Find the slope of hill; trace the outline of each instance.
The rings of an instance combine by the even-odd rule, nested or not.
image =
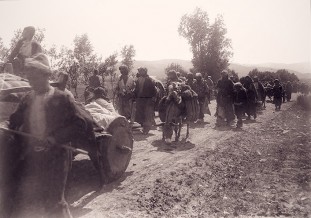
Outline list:
[[[266,66],[269,66],[276,69],[281,69],[283,68],[293,70],[304,74],[307,73],[311,73],[311,63],[305,62],[302,62],[298,63],[287,64],[277,63],[266,63],[258,65],[264,67]]]
[[[156,77],[159,79],[163,78],[166,76],[165,73],[165,68],[172,63],[175,63],[181,65],[187,72],[192,66],[192,65],[191,61],[176,59],[164,59],[162,60],[150,61],[146,61],[138,60],[134,62],[134,69],[136,69],[140,67],[147,67],[148,69],[148,74]]]
[[[240,77],[245,76],[252,70],[256,68],[260,71],[270,71],[274,72],[280,69],[286,69],[291,73],[295,73],[300,79],[307,78],[311,78],[311,68],[310,64],[306,63],[284,64],[269,63],[265,64],[251,65],[244,65],[235,63],[231,63],[229,68],[236,71]],[[149,75],[153,75],[159,79],[165,78],[165,68],[172,63],[180,64],[187,72],[192,66],[192,62],[187,60],[173,59],[162,59],[164,60],[148,61],[138,60],[134,62],[134,71],[139,67],[147,67],[148,69]]]

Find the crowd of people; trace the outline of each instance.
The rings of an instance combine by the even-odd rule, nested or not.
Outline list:
[[[35,32],[33,27],[26,27],[22,34],[22,38],[17,44],[9,58],[15,70],[23,72],[33,90],[22,99],[17,109],[9,118],[8,126],[11,130],[20,131],[31,136],[22,142],[19,152],[23,158],[15,167],[11,177],[2,178],[1,184],[9,184],[6,194],[1,194],[1,210],[5,217],[21,217],[25,216],[32,217],[46,216],[57,217],[72,217],[67,203],[64,196],[64,192],[72,154],[62,146],[73,141],[81,141],[94,144],[95,137],[92,127],[86,118],[80,114],[73,95],[66,88],[66,83],[68,79],[68,74],[60,72],[58,88],[51,87],[49,81],[52,72],[47,56],[43,54],[40,45],[32,41]],[[216,126],[232,126],[235,119],[237,119],[236,127],[240,129],[243,125],[243,118],[250,119],[257,119],[257,111],[265,101],[266,96],[272,95],[276,110],[280,110],[283,102],[291,100],[291,94],[298,88],[289,81],[283,84],[277,79],[264,85],[255,77],[246,76],[237,81],[230,77],[227,71],[222,71],[220,79],[214,83],[209,75],[195,74],[189,73],[184,77],[174,70],[168,71],[166,83],[163,90],[148,73],[148,69],[144,67],[138,67],[136,77],[131,76],[127,66],[123,65],[119,67],[120,74],[115,91],[117,96],[117,113],[107,97],[105,88],[101,82],[96,69],[89,78],[88,91],[93,94],[90,102],[95,102],[107,110],[112,117],[118,114],[125,117],[132,125],[135,121],[142,126],[143,132],[146,136],[155,125],[155,111],[159,97],[168,99],[173,96],[178,104],[183,100],[179,93],[180,87],[187,87],[187,90],[191,90],[191,96],[196,96],[198,107],[198,115],[193,122],[203,122],[205,114],[211,115],[208,106],[215,96],[216,102]],[[28,214],[19,214],[13,208],[22,202],[27,206]],[[16,191],[25,191],[21,195],[30,196],[31,200],[15,198]],[[33,188],[20,189],[26,179],[33,182]],[[308,85],[302,85],[300,91],[305,94],[309,93]]]
[[[265,107],[266,96],[272,97],[276,112],[281,109],[281,105],[286,101],[291,101],[292,94],[295,90],[294,85],[289,81],[281,83],[279,79],[264,84],[259,81],[257,77],[252,78],[249,76],[243,77],[238,81],[229,76],[228,71],[222,71],[220,79],[215,84],[208,75],[205,79],[201,73],[189,73],[183,77],[177,72],[172,70],[167,73],[167,79],[164,86],[165,87],[164,96],[168,97],[172,91],[177,91],[180,85],[186,85],[196,93],[199,106],[199,110],[197,122],[203,122],[205,113],[211,115],[208,105],[211,103],[212,98],[215,98],[217,105],[215,115],[217,117],[216,126],[220,126],[225,125],[232,126],[236,117],[237,120],[237,127],[241,128],[243,124],[242,118],[253,119],[257,119],[257,110]],[[118,112],[125,117],[131,122],[135,121],[142,125],[144,134],[148,134],[149,131],[155,123],[154,118],[156,103],[157,92],[160,91],[151,77],[149,77],[147,68],[139,68],[137,73],[136,78],[129,76],[129,72],[127,67],[122,65],[119,69],[121,74],[117,84],[116,92],[118,97],[117,104]]]

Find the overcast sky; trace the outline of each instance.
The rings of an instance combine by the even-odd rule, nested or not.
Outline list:
[[[0,35],[7,46],[16,29],[31,25],[46,29],[46,35],[45,44],[49,47],[53,44],[59,46],[63,45],[70,47],[76,35],[87,33],[94,47],[96,53],[101,54],[104,58],[116,51],[120,51],[122,46],[132,44],[136,50],[136,60],[183,59],[190,60],[192,56],[188,42],[178,34],[178,26],[182,15],[193,12],[197,6],[208,12],[211,22],[219,14],[223,15],[228,32],[227,36],[231,39],[234,55],[230,62],[245,64],[254,64],[272,62],[282,63],[311,62],[311,33],[310,0],[168,0],[66,0],[37,1],[18,0],[14,1],[0,1]]]

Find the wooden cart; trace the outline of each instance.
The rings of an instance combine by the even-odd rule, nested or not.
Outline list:
[[[107,128],[99,132],[95,132],[96,140],[97,145],[80,148],[87,151],[91,160],[100,173],[101,183],[109,183],[121,177],[127,169],[131,158],[133,146],[133,138],[131,128],[125,117],[117,116],[108,126]],[[31,88],[26,80],[14,75],[3,73],[0,76],[0,121],[0,125],[5,126],[5,122],[16,107],[22,95],[27,91],[31,90]],[[14,156],[16,145],[14,134],[10,132],[1,130],[0,133],[0,141],[2,149],[2,161],[6,160],[10,163],[12,154]],[[58,84],[52,83],[55,87]]]

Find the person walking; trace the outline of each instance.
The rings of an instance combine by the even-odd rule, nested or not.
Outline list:
[[[275,105],[275,110],[278,111],[281,109],[283,93],[283,87],[281,85],[279,80],[277,79],[274,80],[273,93],[273,102]]]
[[[26,94],[19,104],[17,110],[10,116],[8,127],[13,130],[20,131],[31,136],[21,141],[20,149],[19,153],[21,158],[17,158],[18,163],[13,175],[14,180],[10,184],[11,193],[10,198],[14,199],[12,204],[10,217],[56,217],[65,218],[72,217],[67,203],[64,196],[65,187],[72,157],[71,151],[60,145],[68,145],[72,141],[75,145],[80,139],[82,144],[87,143],[94,143],[95,137],[93,133],[92,125],[87,125],[87,121],[78,113],[73,99],[64,92],[56,88],[51,87],[49,83],[49,78],[51,71],[48,59],[44,54],[40,53],[33,57],[25,59],[25,74],[33,90]],[[16,205],[19,210],[16,210]]]
[[[152,126],[155,122],[154,121],[154,105],[157,92],[155,82],[149,77],[147,68],[140,67],[138,70],[140,76],[137,81],[134,92],[136,101],[136,108],[135,121],[143,126],[143,134],[148,134]]]
[[[203,77],[201,73],[196,73],[195,78],[196,79],[194,85],[194,90],[198,96],[199,108],[199,113],[198,122],[204,122],[204,113],[206,105],[206,101],[208,93],[208,87],[204,80],[203,81]]]
[[[247,101],[247,110],[246,112],[248,116],[247,119],[250,120],[252,115],[253,116],[255,120],[257,117],[257,103],[258,95],[255,87],[253,81],[250,76],[246,76],[245,79],[244,87],[246,90],[248,103]]]
[[[247,96],[245,88],[243,86],[240,82],[238,82],[234,84],[234,108],[235,114],[237,118],[237,123],[236,127],[240,129],[243,125],[243,121],[242,119],[246,111],[247,107]]]
[[[116,91],[118,99],[117,103],[117,107],[119,114],[125,117],[129,120],[131,120],[132,113],[133,107],[133,103],[134,93],[135,83],[134,78],[129,76],[129,70],[127,66],[123,65],[122,64],[119,68],[121,75],[119,79],[117,84]]]
[[[234,86],[233,82],[229,79],[227,71],[222,71],[221,74],[221,78],[217,83],[217,87],[216,85],[217,91],[217,95],[216,102],[217,100],[216,114],[215,114],[217,118],[216,122],[216,126],[218,126],[225,121],[228,127],[229,126],[230,126],[232,122],[235,118],[233,110],[233,100],[234,90],[233,86]]]

